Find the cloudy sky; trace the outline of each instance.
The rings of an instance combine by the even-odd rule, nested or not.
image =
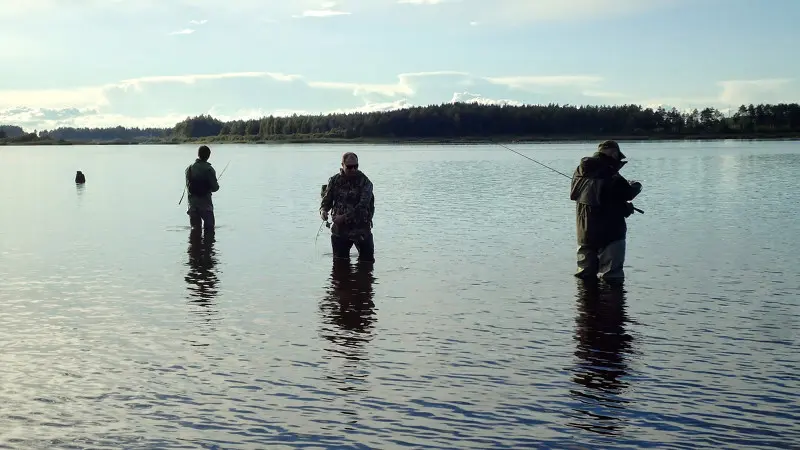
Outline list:
[[[68,126],[170,126],[187,116],[208,113],[223,119],[260,117],[264,115],[386,109],[459,100],[480,102],[600,104],[634,103],[683,108],[710,106],[725,108],[753,102],[800,102],[800,61],[798,57],[800,0],[358,0],[322,1],[300,0],[0,0],[0,39],[3,43],[0,79],[0,124],[18,124],[29,130]]]

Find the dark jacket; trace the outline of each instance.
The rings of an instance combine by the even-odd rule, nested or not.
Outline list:
[[[341,168],[339,172],[328,179],[328,183],[322,196],[320,207],[320,211],[330,211],[331,218],[341,214],[345,214],[345,222],[340,226],[334,224],[330,227],[332,234],[346,236],[354,239],[371,233],[373,215],[375,210],[374,203],[373,185],[367,176],[360,171],[351,176],[345,176]]]
[[[187,168],[185,173],[187,190],[187,201],[190,210],[213,210],[212,193],[219,191],[219,186],[215,170],[209,162],[197,158],[194,163]]]
[[[571,185],[570,199],[576,202],[576,226],[578,244],[600,248],[614,241],[626,238],[627,228],[625,219],[633,213],[633,205],[629,202],[637,196],[641,189],[641,185],[631,185],[618,171],[627,163],[598,152],[590,157],[583,158],[574,173]]]

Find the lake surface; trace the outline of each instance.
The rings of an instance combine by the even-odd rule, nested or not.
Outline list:
[[[569,179],[497,146],[212,146],[212,161],[219,174],[230,160],[215,197],[217,228],[213,241],[190,237],[184,202],[180,207],[184,168],[195,159],[196,146],[0,147],[2,224],[0,228],[0,448],[437,448],[796,448],[800,439],[800,354],[798,344],[800,301],[799,142],[720,142],[624,143],[630,162],[622,172],[645,186],[635,204],[646,213],[630,216],[625,286],[583,285],[571,276],[575,268],[574,204],[569,201]],[[375,267],[353,267],[332,265],[328,229],[320,230],[319,192],[346,150],[355,150],[376,191]],[[597,144],[512,145],[514,149],[566,174]],[[76,169],[86,173],[86,186],[73,184]]]

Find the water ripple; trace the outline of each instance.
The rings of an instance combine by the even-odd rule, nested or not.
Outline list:
[[[794,238],[800,231],[790,206],[800,202],[798,191],[769,189],[770,185],[790,185],[800,164],[797,143],[626,143],[632,162],[624,169],[647,184],[639,205],[648,213],[631,217],[626,281],[620,285],[574,281],[574,207],[568,200],[568,181],[492,146],[391,148],[358,145],[363,167],[377,187],[376,264],[332,263],[326,234],[316,246],[318,187],[338,165],[340,147],[225,146],[239,168],[215,197],[219,227],[212,236],[188,232],[185,213],[163,193],[181,189],[179,171],[191,156],[176,148],[137,146],[136,152],[88,147],[28,149],[8,147],[3,150],[9,176],[0,178],[0,197],[9,218],[0,237],[0,324],[0,448],[475,448],[790,448],[800,441],[798,310],[800,252]],[[567,173],[591,146],[566,145],[514,147]],[[77,192],[56,182],[78,162],[91,181]],[[120,166],[152,172],[152,183],[106,169]],[[44,208],[18,194],[28,189],[54,201]],[[119,204],[149,207],[119,210]]]

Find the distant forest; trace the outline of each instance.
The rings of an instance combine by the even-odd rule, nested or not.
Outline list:
[[[16,126],[0,126],[0,142],[9,144],[64,143],[136,143],[314,141],[477,141],[493,139],[535,140],[588,139],[610,138],[628,139],[735,138],[800,137],[800,107],[797,103],[743,105],[733,114],[725,115],[712,107],[683,113],[675,109],[647,108],[638,105],[600,106],[541,105],[511,106],[482,105],[470,103],[449,103],[380,112],[316,115],[270,116],[255,120],[237,120],[224,122],[208,115],[189,117],[170,128],[67,128],[27,132]]]

